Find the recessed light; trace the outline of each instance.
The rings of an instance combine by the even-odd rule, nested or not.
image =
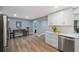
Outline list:
[[[0,12],[1,15],[3,13],[1,12]]]
[[[10,21],[10,19],[7,20]]]
[[[16,16],[16,14],[13,15]]]
[[[54,6],[54,8],[58,8],[58,6]]]
[[[28,19],[29,17],[30,16],[26,16],[24,17]]]

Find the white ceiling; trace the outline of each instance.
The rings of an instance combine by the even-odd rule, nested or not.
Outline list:
[[[1,6],[0,9],[0,13],[6,14],[11,17],[17,17],[22,18],[33,19],[47,15],[58,10],[65,8],[66,8],[68,7],[59,6],[61,7],[56,7],[56,8],[53,6]]]

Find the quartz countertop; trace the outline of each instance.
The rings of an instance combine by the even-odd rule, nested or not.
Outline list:
[[[60,33],[59,35],[67,36],[68,37],[79,38],[79,34],[75,33]]]
[[[79,34],[77,33],[60,33],[57,35],[61,35],[69,37],[78,38],[79,38]],[[55,32],[47,31],[47,33],[53,34]]]

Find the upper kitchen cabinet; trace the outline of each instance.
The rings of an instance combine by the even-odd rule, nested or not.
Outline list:
[[[73,25],[73,21],[71,20],[74,20],[74,17],[72,8],[68,8],[70,9],[64,9],[53,13],[49,15],[48,16],[48,24],[51,25],[71,25],[69,26]]]
[[[73,10],[74,10],[74,14],[79,14],[79,7],[74,7]]]
[[[79,7],[76,7],[72,10],[74,10],[74,20],[79,20]]]

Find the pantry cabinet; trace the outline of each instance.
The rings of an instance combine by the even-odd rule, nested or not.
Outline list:
[[[67,10],[62,10],[49,15],[48,16],[48,25],[73,25],[74,15],[73,14],[73,10],[71,9],[65,9]]]

